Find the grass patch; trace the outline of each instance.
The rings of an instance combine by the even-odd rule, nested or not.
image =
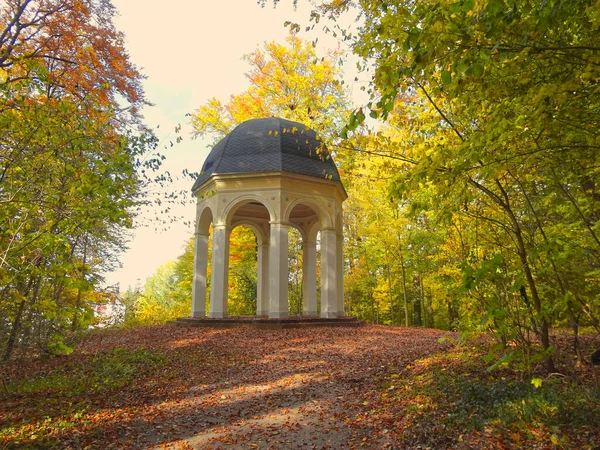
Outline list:
[[[473,424],[480,428],[491,422],[499,424],[504,427],[520,427],[524,424],[534,424],[546,427],[560,427],[564,425],[576,428],[585,427],[591,423],[600,423],[600,389],[594,386],[584,386],[557,380],[546,380],[538,389],[528,382],[520,381],[495,380],[481,381],[465,379],[458,386],[459,400],[455,403],[454,414],[460,424]]]
[[[92,403],[98,399],[107,399],[116,394],[126,386],[131,385],[167,364],[167,360],[162,353],[142,348],[115,348],[107,351],[101,351],[87,358],[81,358],[58,367],[47,373],[23,378],[8,385],[11,394],[5,400],[8,414],[0,419],[0,448],[48,448],[58,445],[61,440],[60,436],[93,426],[95,412]]]
[[[50,373],[19,381],[9,384],[9,391],[26,394],[30,393],[69,392],[73,394],[80,394],[86,392],[98,393],[120,388],[129,383],[136,377],[163,366],[167,363],[166,358],[160,353],[143,348],[116,348],[109,351],[98,353],[89,360],[66,364]]]

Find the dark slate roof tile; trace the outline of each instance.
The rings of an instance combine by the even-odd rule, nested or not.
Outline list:
[[[284,119],[272,117],[263,119],[253,119],[242,123],[215,145],[207,157],[202,168],[201,174],[193,185],[193,191],[215,174],[248,173],[257,173],[273,171],[284,171],[303,175],[340,181],[339,174],[331,156],[314,131],[309,129],[302,124]]]

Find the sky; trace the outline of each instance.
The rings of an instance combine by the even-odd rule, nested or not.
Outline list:
[[[181,125],[182,142],[163,151],[166,157],[164,168],[176,175],[186,168],[193,173],[199,171],[210,149],[207,141],[192,138],[187,115],[214,97],[226,103],[231,95],[243,92],[249,85],[243,73],[249,68],[241,58],[269,41],[283,42],[290,31],[283,25],[286,20],[307,25],[310,11],[310,2],[300,0],[295,11],[290,0],[282,0],[275,9],[270,2],[263,8],[254,0],[125,0],[112,0],[119,13],[114,25],[126,35],[126,47],[132,60],[147,78],[144,83],[146,97],[154,106],[143,109],[146,126],[152,127],[165,146],[176,138],[175,127]],[[153,225],[137,227],[133,231],[128,250],[121,255],[121,268],[107,275],[106,284],[120,283],[121,292],[139,283],[142,287],[146,278],[153,274],[159,266],[176,259],[183,251],[184,245],[193,233],[192,227],[184,225],[183,221],[172,224],[167,231],[156,230]],[[317,52],[336,47],[339,43],[333,38],[318,32],[298,35],[307,39],[319,38]],[[194,221],[195,207],[191,205],[173,210],[175,214],[184,216],[186,221]],[[179,189],[191,189],[192,182],[187,181],[174,186]]]

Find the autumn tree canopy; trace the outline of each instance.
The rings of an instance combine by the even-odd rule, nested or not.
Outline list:
[[[597,295],[588,289],[598,270],[597,203],[600,56],[598,3],[594,1],[561,2],[555,1],[542,3],[464,0],[452,3],[396,1],[323,2],[310,19],[316,21],[323,15],[334,18],[346,12],[360,14],[358,33],[344,35],[372,73],[371,101],[352,116],[346,130],[356,129],[368,115],[386,120],[397,114],[412,133],[409,146],[393,146],[408,164],[393,180],[393,195],[412,203],[414,210],[435,212],[439,225],[455,224],[461,235],[463,286],[484,303],[491,324],[504,340],[527,338],[513,335],[513,330],[530,330],[540,337],[547,355],[552,351],[548,328],[567,319],[577,336],[579,320],[597,326]],[[431,112],[437,117],[425,124],[421,117]],[[423,189],[428,189],[432,196],[423,198]],[[547,357],[548,369],[553,370],[552,359]],[[482,292],[485,282],[492,291]]]
[[[0,315],[5,318],[0,325],[3,358],[8,359],[17,348],[26,351],[34,344],[40,349],[55,352],[68,351],[61,342],[64,332],[84,325],[91,317],[90,303],[102,302],[104,294],[95,290],[104,271],[115,264],[115,255],[124,245],[123,230],[130,227],[136,208],[146,200],[140,196],[150,174],[161,162],[150,153],[156,146],[154,135],[141,126],[138,111],[145,101],[141,85],[142,76],[130,60],[123,45],[124,39],[112,22],[115,11],[110,1],[50,0],[7,0],[0,8],[0,218]]]
[[[349,99],[340,79],[341,72],[336,65],[341,53],[337,51],[330,51],[323,57],[319,57],[311,44],[295,36],[289,36],[285,45],[273,42],[266,43],[263,49],[259,49],[242,57],[250,67],[245,75],[250,85],[245,92],[232,95],[226,105],[214,97],[192,114],[191,122],[196,136],[211,134],[217,140],[225,136],[238,124],[247,120],[274,116],[303,123],[324,137],[333,137],[345,122],[350,109]]]

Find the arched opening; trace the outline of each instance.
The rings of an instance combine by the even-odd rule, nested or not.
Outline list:
[[[319,223],[322,225],[325,220],[326,214],[322,211],[322,207],[315,201],[308,199],[299,199],[292,203],[288,208],[285,220],[293,224],[300,229],[302,233],[309,231],[314,224]]]
[[[248,197],[243,197],[229,207],[225,214],[224,220],[227,225],[234,227],[241,223],[247,223],[252,224],[264,232],[268,230],[268,225],[269,221],[274,219],[274,215],[270,209],[264,204],[262,199],[252,196],[246,196]]]
[[[254,230],[250,227],[246,225],[239,225],[232,230],[230,236],[230,245],[228,271],[228,302],[227,306],[228,314],[233,316],[246,315],[255,315],[257,310],[258,266],[258,239]]]
[[[198,217],[196,230],[197,234],[207,235],[213,222],[213,215],[212,211],[210,207],[205,207],[200,213]]]
[[[226,214],[225,219],[229,226],[229,247],[227,271],[227,291],[225,295],[224,315],[268,315],[269,255],[269,225],[271,218],[271,213],[264,204],[254,198],[245,198],[232,205]]]

